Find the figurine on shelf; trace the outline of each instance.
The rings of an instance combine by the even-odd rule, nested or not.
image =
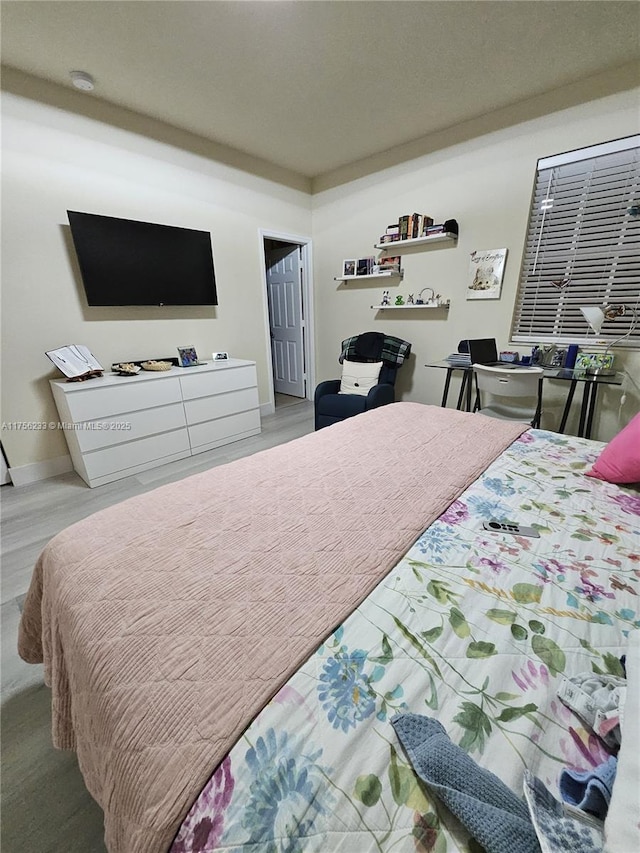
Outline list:
[[[384,290],[382,294],[381,305],[382,306],[390,306],[389,290]]]
[[[414,294],[409,294],[407,301],[407,305],[413,305],[414,303]]]
[[[405,304],[402,295],[397,295],[395,301],[395,305],[398,306],[402,306]]]
[[[417,299],[416,304],[422,305],[426,304],[431,306],[434,302],[434,290],[429,287],[424,287],[420,292]],[[425,302],[423,297],[423,293],[427,290],[431,292],[431,298]]]

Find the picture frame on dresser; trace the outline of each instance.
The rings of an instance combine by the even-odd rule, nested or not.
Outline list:
[[[187,346],[177,346],[179,366],[184,368],[186,367],[197,366],[199,362],[196,350],[194,346],[191,345]]]

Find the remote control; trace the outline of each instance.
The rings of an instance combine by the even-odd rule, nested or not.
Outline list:
[[[527,526],[523,526],[513,522],[499,522],[495,520],[490,520],[483,523],[484,529],[495,532],[508,533],[514,535],[520,535],[535,538],[539,538],[540,534],[535,528]]]

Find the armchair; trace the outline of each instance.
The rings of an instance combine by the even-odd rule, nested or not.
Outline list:
[[[411,344],[398,338],[380,333],[366,333],[349,338],[342,342],[342,350],[338,362],[383,362],[377,381],[365,394],[340,393],[341,379],[334,379],[321,382],[316,388],[314,397],[315,429],[320,429],[363,412],[395,401],[395,391],[394,387],[397,371],[410,353]]]

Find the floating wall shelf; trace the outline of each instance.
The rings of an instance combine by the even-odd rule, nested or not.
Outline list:
[[[378,310],[394,310],[433,309],[443,309],[448,310],[450,307],[450,302],[446,302],[437,304],[424,304],[420,305],[416,304],[390,305],[372,305],[371,308]]]
[[[387,251],[397,250],[401,247],[406,248],[416,247],[436,243],[447,242],[453,244],[457,243],[458,235],[450,232],[445,232],[422,237],[385,243],[377,243],[374,248]]]
[[[383,272],[375,274],[344,276],[334,277],[334,281],[341,281],[345,282],[352,281],[356,281],[368,279],[378,279],[399,278],[403,278],[404,270],[400,270],[399,272]]]

